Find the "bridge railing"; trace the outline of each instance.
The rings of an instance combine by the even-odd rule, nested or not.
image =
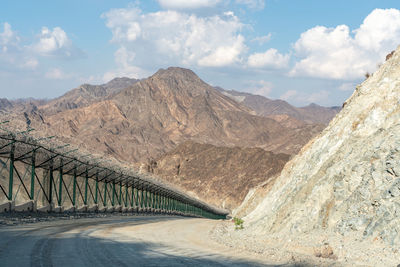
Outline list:
[[[13,210],[20,211],[74,212],[79,211],[108,212],[113,211],[166,213],[220,219],[226,217],[227,211],[218,209],[137,171],[113,160],[97,158],[90,154],[83,154],[80,149],[69,149],[69,145],[54,141],[52,137],[42,138],[30,136],[29,131],[19,132],[7,130],[5,134],[0,134],[0,212]]]

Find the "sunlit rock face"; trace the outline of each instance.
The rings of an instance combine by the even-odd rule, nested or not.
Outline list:
[[[345,102],[343,110],[336,116],[322,133],[307,144],[296,157],[288,163],[265,198],[245,219],[247,231],[257,233],[284,233],[292,235],[320,230],[338,233],[343,235],[356,234],[362,239],[371,238],[382,238],[387,244],[400,244],[400,48],[393,55],[381,66],[379,70],[358,86],[352,96]]]

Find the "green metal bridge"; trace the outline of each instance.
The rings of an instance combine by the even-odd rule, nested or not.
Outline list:
[[[20,132],[1,129],[6,132],[0,135],[0,212],[18,211],[65,212],[123,212],[142,213],[171,214],[219,219],[225,218],[228,212],[218,209],[145,175],[123,165],[115,160],[106,159],[99,159],[90,154],[82,154],[79,149],[68,150],[69,145],[54,141],[53,137],[40,138],[30,135],[30,130]]]

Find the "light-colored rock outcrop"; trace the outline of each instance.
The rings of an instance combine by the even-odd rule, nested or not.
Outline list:
[[[378,238],[391,245],[400,244],[400,47],[389,60],[382,65],[380,69],[360,85],[346,102],[342,111],[335,117],[324,131],[301,150],[299,154],[287,164],[267,195],[259,205],[248,215],[244,218],[246,233],[267,234],[280,234],[288,236],[294,236],[315,231],[331,232],[336,234],[357,236],[359,240]]]

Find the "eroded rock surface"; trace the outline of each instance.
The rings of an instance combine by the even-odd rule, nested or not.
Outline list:
[[[273,177],[280,173],[285,164],[290,159],[289,155],[280,153],[278,154],[258,148],[224,147],[220,147],[209,144],[201,144],[190,141],[187,141],[161,157],[153,161],[148,165],[149,171],[161,177],[172,184],[178,185],[185,191],[203,199],[208,203],[228,209],[232,209],[238,206],[244,199],[249,190],[261,183],[273,183]]]
[[[400,244],[400,51],[398,48],[391,58],[375,73],[357,88],[342,110],[322,133],[303,148],[301,152],[287,164],[267,195],[254,211],[245,217],[247,233],[275,233],[293,235],[321,231],[344,235],[355,235],[359,240],[382,239],[386,244],[395,245]]]

